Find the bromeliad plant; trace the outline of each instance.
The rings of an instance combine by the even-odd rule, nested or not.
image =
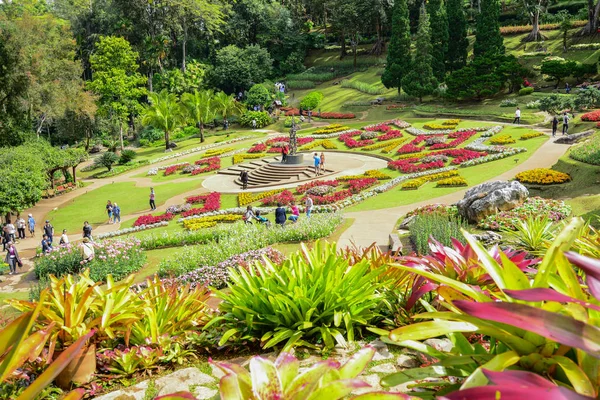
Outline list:
[[[353,340],[362,327],[367,326],[378,316],[376,310],[382,297],[379,291],[383,284],[376,279],[381,273],[381,269],[372,270],[368,260],[363,260],[350,266],[348,260],[337,256],[335,244],[318,241],[310,252],[303,244],[302,251],[291,255],[280,267],[266,260],[264,266],[256,263],[247,269],[230,270],[230,292],[216,292],[223,301],[219,307],[223,314],[211,321],[209,325],[225,327],[219,346],[231,341],[257,342],[265,349],[284,343],[283,350],[288,351],[295,346],[304,346],[316,348],[315,343],[321,343],[330,349],[337,343],[344,346]]]
[[[555,223],[546,216],[542,215],[541,217],[533,216],[529,216],[526,220],[518,221],[515,225],[514,230],[505,228],[501,229],[503,235],[506,242],[518,248],[523,249],[533,254],[538,255],[543,254],[552,242],[556,228]]]
[[[393,330],[384,339],[389,342],[423,351],[440,361],[430,367],[406,371],[386,377],[382,383],[391,386],[421,378],[425,375],[442,377],[453,376],[461,383],[454,385],[445,380],[440,384],[446,394],[453,389],[466,390],[485,385],[489,380],[483,370],[500,371],[517,368],[540,374],[554,383],[580,394],[575,398],[596,397],[600,386],[600,318],[600,262],[574,253],[563,253],[572,245],[583,223],[582,219],[574,219],[561,233],[549,248],[534,277],[522,271],[501,252],[499,262],[490,256],[481,245],[465,232],[465,236],[482,265],[493,281],[498,290],[484,292],[475,287],[439,274],[413,269],[414,273],[445,285],[438,288],[439,304],[446,310],[440,312],[429,306],[429,312],[414,317],[425,321]],[[443,352],[424,345],[421,340],[446,335],[453,341],[454,347],[450,352]],[[464,333],[479,333],[491,338],[488,345],[472,344],[465,338]],[[511,399],[512,387],[500,387],[495,390],[505,399]],[[571,263],[587,275],[587,286],[582,285]],[[397,266],[402,270],[411,267]],[[466,398],[459,395],[451,398]]]

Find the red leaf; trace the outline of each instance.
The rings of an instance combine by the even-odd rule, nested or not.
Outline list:
[[[580,255],[576,253],[572,252],[566,252],[565,255],[570,262],[578,267],[583,270],[586,274],[588,287],[591,293],[596,299],[600,300],[600,260]]]
[[[551,301],[563,303],[576,303],[595,310],[600,311],[600,306],[595,305],[588,302],[582,301],[563,294],[559,293],[552,289],[544,288],[533,288],[535,289],[521,290],[504,290],[505,294],[515,299],[534,302],[547,301]]]

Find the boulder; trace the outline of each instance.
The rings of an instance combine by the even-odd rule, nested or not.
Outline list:
[[[472,236],[480,242],[481,242],[487,247],[500,243],[502,240],[502,236],[495,232],[491,231],[486,231],[485,233],[477,234],[476,234]]]
[[[572,144],[577,142],[581,139],[590,136],[594,133],[594,130],[590,130],[586,131],[574,134],[570,134],[565,136],[561,136],[557,138],[554,142],[554,143],[563,144]]]
[[[460,215],[472,223],[476,223],[487,216],[495,214],[501,211],[507,211],[519,206],[526,200],[529,194],[528,190],[522,184],[517,181],[497,181],[480,184],[466,191],[464,198],[456,204]]]

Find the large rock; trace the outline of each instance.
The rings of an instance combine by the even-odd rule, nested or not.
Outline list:
[[[578,142],[580,139],[591,136],[594,132],[594,130],[590,130],[586,131],[574,134],[570,134],[565,136],[561,136],[557,138],[554,142],[554,143],[563,144],[572,144]]]
[[[458,211],[461,216],[472,223],[476,223],[487,216],[495,214],[501,211],[507,211],[521,205],[527,198],[529,194],[527,189],[523,185],[517,181],[496,181],[494,182],[484,183],[467,190],[463,199],[457,203]]]

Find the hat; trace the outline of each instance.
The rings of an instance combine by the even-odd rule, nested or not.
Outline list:
[[[32,214],[28,214],[29,217],[32,217]]]
[[[48,223],[51,221],[47,220],[44,222]]]

